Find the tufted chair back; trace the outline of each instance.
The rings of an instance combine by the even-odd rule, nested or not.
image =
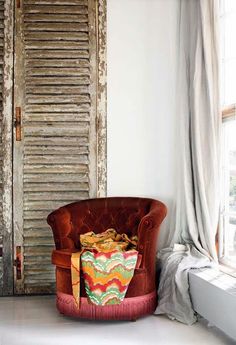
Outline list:
[[[109,228],[113,228],[120,233],[126,233],[130,236],[134,235],[138,235],[138,228],[140,223],[144,216],[150,212],[151,208],[155,206],[156,200],[144,198],[126,197],[112,197],[108,198],[102,198],[85,200],[73,203],[60,208],[53,212],[48,217],[48,223],[52,226],[55,243],[57,249],[71,248],[71,249],[75,248],[79,249],[80,235],[89,231],[93,231],[97,233],[103,232]]]
[[[60,208],[53,212],[48,217],[48,222],[51,226],[53,230],[54,238],[57,249],[72,248],[79,248],[79,236],[89,231],[93,231],[97,233],[103,232],[109,228],[113,228],[120,233],[127,233],[128,236],[137,235],[139,225],[142,218],[150,211],[151,205],[154,201],[152,199],[124,197],[115,197],[111,198],[106,198],[92,199],[76,202]]]

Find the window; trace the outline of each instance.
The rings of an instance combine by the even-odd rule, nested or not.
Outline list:
[[[222,0],[221,3],[221,98],[223,123],[222,148],[222,191],[221,214],[221,218],[219,238],[219,250],[220,262],[230,267],[236,272],[236,113],[235,109],[236,101],[236,0]]]

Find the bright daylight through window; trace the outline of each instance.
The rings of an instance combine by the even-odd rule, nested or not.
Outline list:
[[[223,122],[222,151],[222,192],[221,215],[221,220],[219,238],[219,255],[221,263],[230,267],[236,274],[236,114],[235,110],[236,104],[236,0],[221,0],[221,57],[222,61],[221,68],[221,98]]]

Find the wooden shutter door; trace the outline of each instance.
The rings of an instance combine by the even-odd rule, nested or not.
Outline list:
[[[51,264],[51,252],[54,246],[51,231],[46,223],[46,217],[52,210],[73,201],[96,196],[97,183],[96,178],[96,154],[97,148],[96,121],[96,83],[97,77],[96,54],[96,21],[95,0],[17,0],[15,11],[16,20],[15,27],[15,65],[14,102],[15,116],[18,120],[18,126],[14,133],[13,193],[14,201],[14,237],[15,255],[18,262],[15,279],[15,293],[39,293],[52,292],[54,288],[54,269]]]

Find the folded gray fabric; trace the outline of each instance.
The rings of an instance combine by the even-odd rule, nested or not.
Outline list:
[[[190,325],[197,321],[196,315],[193,309],[189,289],[189,282],[188,273],[190,269],[195,269],[209,267],[213,267],[215,264],[207,257],[198,251],[194,246],[188,244],[186,245],[176,244],[171,248],[167,248],[163,249],[159,252],[158,257],[160,259],[162,268],[158,293],[159,302],[155,314],[166,314],[169,318],[173,320],[175,319],[186,324]]]

